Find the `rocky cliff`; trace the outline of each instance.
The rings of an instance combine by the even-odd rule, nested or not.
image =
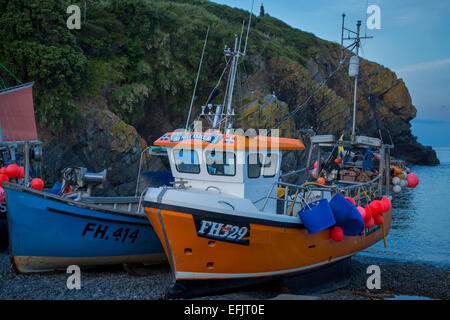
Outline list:
[[[44,179],[49,187],[56,181],[60,181],[63,168],[81,166],[87,168],[89,172],[99,172],[105,169],[107,170],[106,180],[100,189],[95,187],[93,195],[126,196],[134,195],[136,185],[141,152],[147,148],[147,143],[137,132],[135,128],[123,122],[120,118],[105,107],[104,103],[92,102],[79,102],[83,111],[77,119],[78,123],[76,130],[70,129],[63,136],[54,136],[45,128],[41,127],[39,131],[43,144],[43,165]],[[167,170],[167,165],[158,157],[150,157],[147,151],[142,155],[142,172]],[[145,184],[144,176],[140,182]]]
[[[356,126],[358,134],[377,137],[381,137],[385,143],[391,143],[395,146],[392,154],[412,164],[435,165],[439,163],[434,150],[430,147],[425,147],[418,143],[416,137],[412,135],[410,121],[416,117],[416,109],[412,103],[410,95],[404,81],[398,78],[395,73],[376,63],[361,59],[358,84]],[[259,56],[252,56],[257,71],[249,79],[251,91],[270,92],[274,93],[279,100],[288,104],[288,110],[291,111],[305,100],[322,80],[338,67],[341,53],[339,46],[335,44],[316,39],[315,45],[317,52],[308,59],[306,67],[282,57],[274,57],[270,59],[263,59]],[[353,107],[353,80],[348,75],[348,58],[343,65],[311,99],[294,117],[294,126],[290,125],[290,131],[295,130],[312,128],[318,134],[334,134],[340,136],[343,132],[348,138],[351,132]],[[272,124],[279,117],[280,112],[273,114]],[[261,121],[260,125],[266,126],[268,121]],[[281,114],[285,114],[284,109],[280,109]]]

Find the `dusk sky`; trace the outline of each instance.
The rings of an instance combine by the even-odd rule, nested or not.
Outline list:
[[[364,40],[360,56],[383,65],[396,72],[397,76],[405,81],[418,112],[417,117],[413,122],[413,132],[425,145],[450,145],[450,0],[425,1],[421,0],[316,0],[255,0],[253,14],[259,14],[261,2],[263,2],[266,13],[283,21],[295,28],[310,32],[323,39],[340,43],[341,14],[346,13],[346,26],[350,29],[356,29],[356,20],[362,20],[362,34],[366,33],[366,10],[369,5],[377,5],[381,11],[381,29],[367,30],[367,35],[374,36],[374,39]],[[214,0],[214,2],[250,11],[252,0]]]

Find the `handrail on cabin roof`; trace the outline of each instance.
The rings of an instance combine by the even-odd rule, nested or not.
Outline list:
[[[34,85],[34,82],[28,82],[30,83],[26,83],[15,86],[9,87],[4,89],[0,89],[0,94],[3,94],[8,92],[17,90],[23,88],[29,87]]]

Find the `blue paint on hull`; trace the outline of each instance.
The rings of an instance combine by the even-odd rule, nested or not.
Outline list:
[[[132,256],[137,255],[160,254],[164,253],[162,246],[153,228],[145,216],[136,216],[114,213],[110,211],[100,211],[75,206],[66,201],[52,199],[39,194],[7,188],[8,220],[11,256],[58,257],[81,257],[86,258]]]
[[[0,202],[0,250],[8,247],[8,227],[6,215],[6,203],[4,202]]]

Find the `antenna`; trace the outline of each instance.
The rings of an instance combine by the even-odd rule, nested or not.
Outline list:
[[[246,39],[244,49],[243,55],[247,54],[246,53],[247,45],[249,34],[252,18],[253,13],[254,1],[254,0],[252,2],[251,10],[249,16],[249,22],[247,30]]]
[[[195,96],[197,86],[201,69],[203,59],[206,46],[210,28],[210,26],[208,26],[203,48],[199,66],[195,84],[193,93],[190,105],[188,117],[186,123],[186,125],[185,130],[187,131],[189,125],[190,115],[191,117],[192,108]]]
[[[356,136],[356,107],[358,79],[359,67],[359,60],[358,58],[361,39],[370,39],[374,37],[368,36],[360,37],[360,32],[361,22],[359,19],[357,22],[357,30],[356,32],[352,30],[345,28],[344,24],[345,14],[342,14],[342,23],[341,44],[342,48],[341,55],[341,63],[343,63],[343,53],[344,49],[349,49],[350,47],[352,52],[356,47],[356,54],[350,61],[350,71],[349,69],[350,76],[354,76],[355,79],[354,82],[353,112],[352,137],[352,139]],[[344,40],[349,40],[353,41],[350,45],[344,48],[343,46]],[[348,31],[348,36],[344,39],[344,31]]]

